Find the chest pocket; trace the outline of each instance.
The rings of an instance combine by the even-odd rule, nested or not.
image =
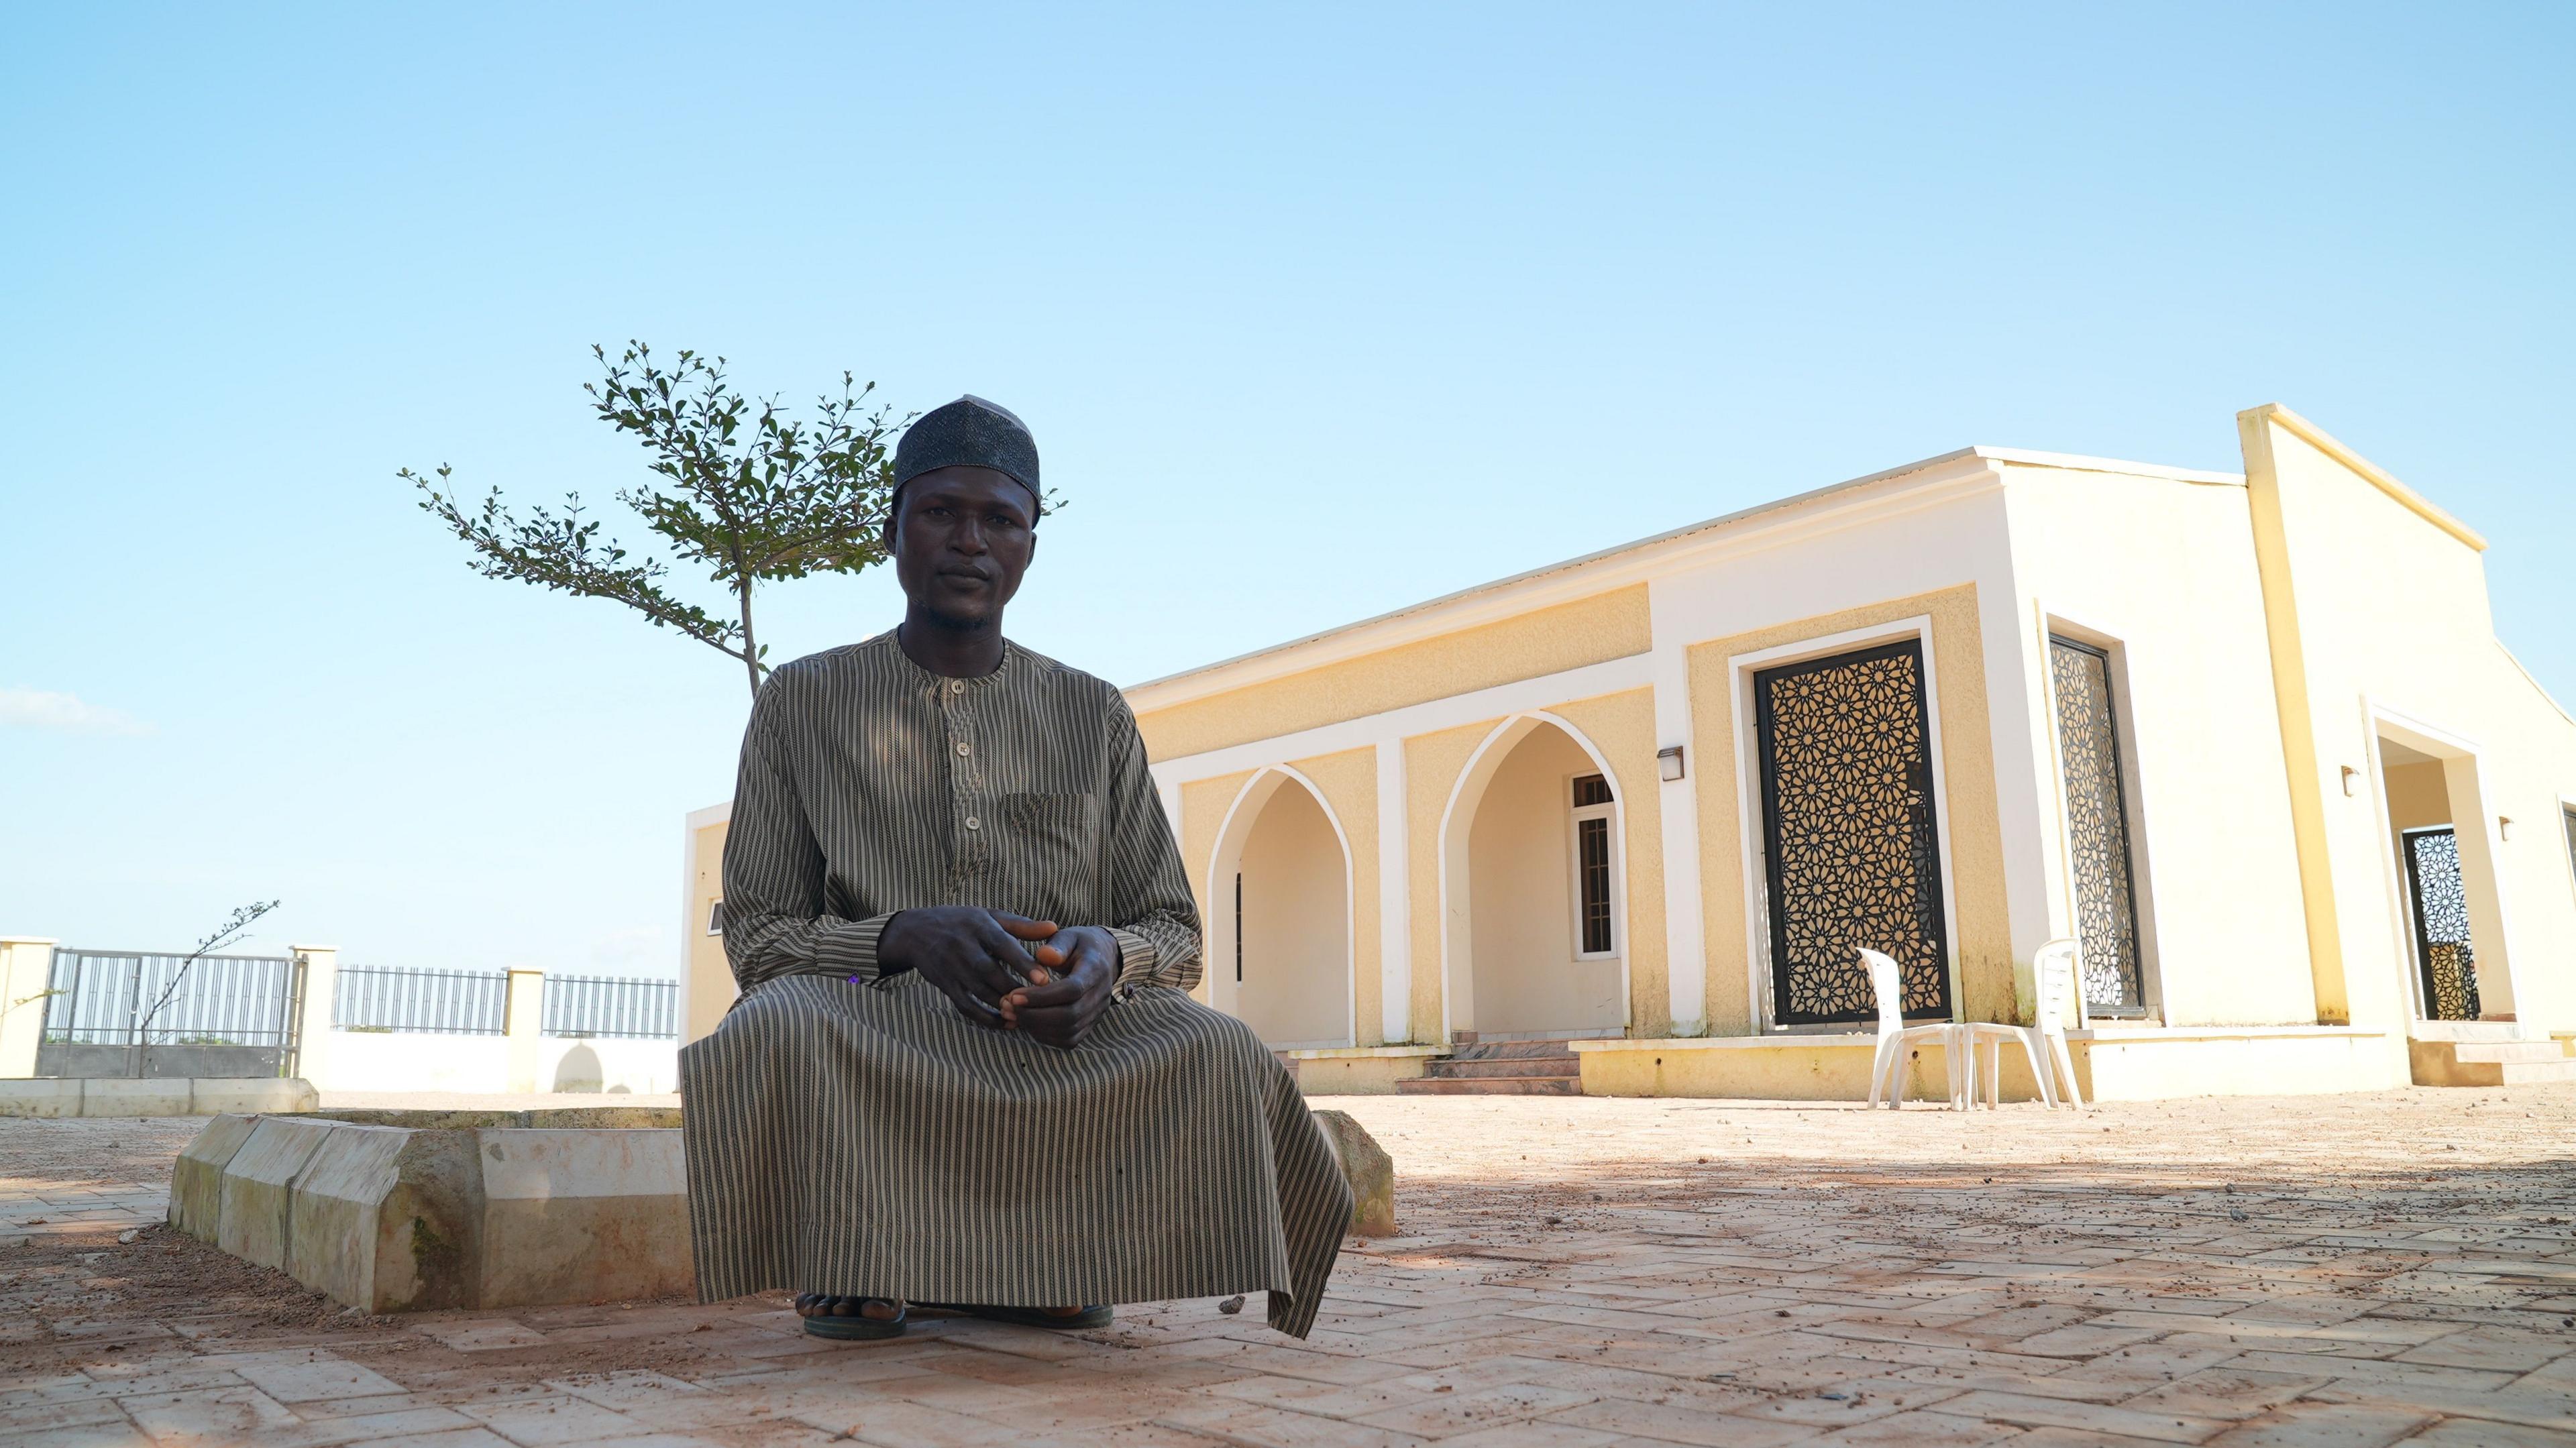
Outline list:
[[[1002,796],[1000,813],[1014,845],[1034,850],[1038,859],[1048,859],[1060,853],[1078,858],[1089,856],[1094,835],[1095,797],[1089,794],[1056,794],[1024,793]]]
[[[1044,913],[1067,914],[1084,923],[1097,923],[1087,917],[1097,909],[1100,887],[1096,796],[1089,794],[1004,794],[999,803],[1004,830],[1001,845],[1013,876],[1047,900],[1027,907]]]

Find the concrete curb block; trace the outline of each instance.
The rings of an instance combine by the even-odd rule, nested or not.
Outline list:
[[[207,1123],[174,1168],[169,1219],[174,1227],[248,1261],[278,1268],[334,1300],[375,1313],[625,1300],[694,1293],[681,1134],[670,1128],[411,1127],[300,1117],[222,1115]]]
[[[222,1182],[225,1168],[256,1127],[256,1119],[241,1115],[222,1115],[209,1122],[174,1162],[169,1215],[170,1224],[187,1234],[208,1241],[215,1240],[221,1217]]]
[[[276,1267],[335,1300],[374,1313],[566,1304],[695,1294],[682,1135],[675,1127],[496,1126],[458,1123],[447,1113],[416,1113],[413,1126],[387,1111],[366,1122],[299,1116],[218,1115],[190,1142],[173,1171],[169,1220],[177,1229],[260,1265]],[[1344,1112],[1314,1113],[1354,1190],[1353,1232],[1382,1235],[1393,1231],[1393,1172],[1389,1156]]]
[[[0,1080],[0,1117],[55,1118],[94,1117],[158,1117],[310,1111],[318,1105],[318,1093],[308,1081],[292,1078],[163,1078],[61,1077]]]

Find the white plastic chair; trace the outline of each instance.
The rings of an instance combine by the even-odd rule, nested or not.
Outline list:
[[[1870,977],[1878,1014],[1878,1037],[1868,1106],[1875,1109],[1884,1097],[1890,1110],[1900,1108],[1904,1097],[1902,1070],[1907,1042],[1937,1038],[1942,1042],[1948,1075],[1950,1106],[1965,1110],[1972,1104],[1973,1086],[1957,1036],[1958,1027],[1949,1022],[1907,1027],[1902,1020],[1900,968],[1895,960],[1882,952],[1858,947],[1858,952]]]
[[[2041,947],[2032,960],[2038,1000],[2037,1024],[2028,1028],[1976,1021],[1961,1026],[1971,1073],[1967,1089],[1972,1107],[1981,1080],[1989,1108],[2000,1106],[2000,1057],[2006,1040],[2017,1041],[2026,1053],[2044,1105],[2052,1109],[2063,1099],[2077,1110],[2084,1109],[2065,1034],[2065,1015],[2071,1005],[2079,1026],[2083,1024],[2082,992],[2076,978],[2078,941],[2062,937]]]

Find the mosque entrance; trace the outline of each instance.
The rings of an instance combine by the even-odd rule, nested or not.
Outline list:
[[[1484,1039],[1618,1035],[1625,1030],[1627,1014],[1618,805],[1614,782],[1597,758],[1566,729],[1547,719],[1525,716],[1499,727],[1469,769],[1449,822],[1448,928],[1451,950],[1449,1026]]]
[[[1211,951],[1207,966],[1213,1006],[1239,1016],[1273,1049],[1324,1048],[1354,1045],[1349,863],[1344,840],[1321,800],[1300,775],[1274,769],[1255,779],[1238,799],[1212,874]]]
[[[1927,692],[1920,640],[1911,640],[1764,669],[1753,676],[1774,1024],[1799,1025],[1874,1021],[1877,1007],[1855,947],[1881,950],[1900,963],[1904,1016],[1947,1020],[1952,1014]]]
[[[2381,795],[2395,853],[2404,917],[2403,948],[2410,961],[2416,1018],[2424,1023],[2514,1019],[2514,991],[2506,957],[2502,904],[2496,866],[2497,841],[2482,827],[2492,811],[2484,805],[2479,762],[2472,753],[2430,733],[2381,721],[2378,732]]]

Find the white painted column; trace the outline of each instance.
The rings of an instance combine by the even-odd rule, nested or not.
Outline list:
[[[301,966],[304,978],[298,1029],[298,1076],[320,1089],[327,1089],[336,1063],[331,1059],[334,1042],[332,1025],[336,995],[337,949],[328,945],[290,945],[290,951]]]
[[[1410,1041],[1414,1035],[1409,1017],[1411,988],[1409,869],[1409,816],[1403,739],[1380,739],[1375,746],[1378,838],[1378,886],[1381,965],[1381,1039],[1388,1043]]]
[[[54,939],[33,937],[0,937],[0,1078],[33,1078],[47,1009]]]
[[[1665,601],[1650,583],[1650,614],[1653,629],[1652,680],[1657,750],[1678,746],[1683,749],[1683,778],[1658,782],[1669,1010],[1676,1036],[1700,1036],[1707,1031],[1705,930],[1696,788],[1698,773],[1709,763],[1698,758],[1693,738],[1687,659],[1684,649],[1687,632],[1666,615]]]

